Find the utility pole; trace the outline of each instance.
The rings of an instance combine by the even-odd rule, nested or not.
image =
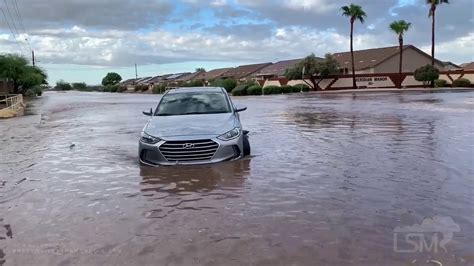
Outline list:
[[[137,65],[135,62],[135,71],[136,79],[138,79]]]
[[[32,50],[32,65],[35,66],[35,57],[34,50]]]

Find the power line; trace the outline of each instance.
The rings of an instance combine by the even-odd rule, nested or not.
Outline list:
[[[21,46],[22,52],[23,53],[24,53],[26,49],[26,56],[29,52],[29,51],[25,44],[23,42],[18,42],[18,39],[17,41],[16,37],[17,36],[20,36],[20,32],[17,27],[15,21],[15,17],[13,16],[11,11],[9,7],[8,8],[8,4],[7,0],[4,0],[6,10],[11,20],[11,25],[13,25],[13,29],[14,29],[16,33],[15,39],[16,39],[18,44],[19,43],[23,46]],[[5,19],[6,18],[8,22],[8,20],[4,12]]]
[[[9,6],[8,8],[7,0],[4,0],[5,6],[6,9],[10,18],[14,29],[16,33],[16,35],[19,35],[18,30],[16,26],[15,21],[12,15]]]
[[[22,27],[23,31],[24,32],[26,36],[29,36],[24,25],[23,20],[23,19],[19,10],[19,9],[18,5],[17,0],[12,0],[13,5],[16,11],[16,13],[19,19],[20,25]],[[33,49],[31,45],[30,40],[27,38],[25,39],[27,42],[27,43],[31,51]]]
[[[19,43],[14,32],[13,31],[13,30],[9,22],[8,21],[7,17],[3,8],[1,6],[0,9],[2,12],[5,19],[5,21],[14,39],[14,41],[19,48],[19,49],[22,53],[25,51],[21,51],[22,49],[22,48]]]

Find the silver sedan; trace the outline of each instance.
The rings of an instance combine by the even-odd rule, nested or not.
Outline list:
[[[143,112],[151,118],[144,127],[139,142],[139,158],[141,163],[152,166],[161,165],[190,164],[217,163],[221,161],[238,159],[250,154],[250,147],[247,135],[248,131],[243,130],[238,113],[244,111],[247,107],[235,107],[225,90],[221,88],[202,87],[204,88],[182,88],[170,90],[162,97],[155,111]]]

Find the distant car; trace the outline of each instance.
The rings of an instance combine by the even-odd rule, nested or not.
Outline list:
[[[154,166],[159,165],[194,164],[214,163],[229,160],[235,160],[250,154],[250,146],[247,134],[249,132],[243,130],[238,113],[247,109],[246,107],[235,107],[224,88],[202,87],[198,88],[179,88],[167,91],[160,100],[155,111],[144,112],[142,113],[152,117],[144,127],[139,142],[139,158],[141,163]]]

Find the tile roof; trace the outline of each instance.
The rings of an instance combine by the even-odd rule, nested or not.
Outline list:
[[[203,73],[203,71],[198,71],[196,72],[187,74],[180,77],[175,80],[178,81],[185,82],[190,81],[194,79],[199,75]]]
[[[145,83],[149,80],[153,78],[154,77],[142,77],[144,78],[140,78],[136,80],[135,81],[136,84],[141,84]]]
[[[361,70],[374,67],[382,62],[395,55],[399,53],[399,46],[394,46],[392,47],[388,47],[371,49],[354,51],[355,70]],[[350,70],[352,69],[351,60],[351,52],[334,53],[333,56],[338,62],[341,68],[346,68]],[[403,48],[406,49],[407,45]]]
[[[190,74],[190,72],[187,72],[183,73],[179,73],[173,74],[167,77],[166,80],[174,80],[179,78],[185,75]]]
[[[385,47],[354,51],[355,71],[372,68],[385,61],[395,55],[399,54],[399,46],[393,46],[389,47]],[[341,68],[346,68],[350,70],[352,69],[351,62],[351,52],[334,53],[333,56],[338,62]],[[413,49],[422,54],[430,58],[432,57],[416,47],[412,45],[404,45],[403,50],[409,49]],[[436,59],[435,59],[437,63],[441,65],[445,65],[445,63]]]
[[[121,82],[122,85],[129,85],[134,84],[137,79],[135,78],[131,78],[133,79],[128,79],[126,80]]]
[[[246,77],[272,64],[273,63],[259,63],[261,64],[242,65],[227,72],[222,76],[224,77],[230,77],[238,79]]]
[[[287,60],[277,62],[262,69],[255,73],[256,76],[284,76],[286,72],[286,70],[293,67],[297,64],[303,60],[303,58],[299,59]]]
[[[464,64],[463,68],[462,66],[463,70],[474,70],[474,62],[469,63]]]
[[[197,76],[196,79],[209,80],[218,78],[224,75],[224,74],[234,68],[219,68],[221,69],[216,69],[208,71],[209,72],[204,72]]]
[[[149,83],[154,83],[154,84],[162,82],[166,80],[166,78],[174,74],[164,74],[166,75],[161,75],[153,77],[150,81],[149,79]]]

